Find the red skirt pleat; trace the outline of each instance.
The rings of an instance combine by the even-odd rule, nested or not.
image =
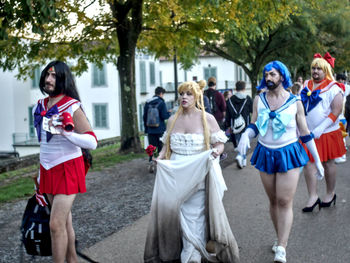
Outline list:
[[[47,170],[40,164],[40,192],[44,193],[56,195],[57,194],[65,194],[67,195],[86,192],[85,175],[85,168],[84,163],[83,156],[79,157],[57,165],[51,169]]]
[[[335,159],[342,156],[346,153],[346,151],[341,131],[338,128],[338,130],[331,132],[323,134],[319,139],[315,139],[315,143],[321,160],[321,162],[325,162],[329,160]],[[312,155],[308,150],[305,144],[303,144],[303,146],[308,155],[311,162],[314,162],[314,159]]]

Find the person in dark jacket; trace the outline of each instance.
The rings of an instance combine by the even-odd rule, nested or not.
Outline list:
[[[210,104],[211,112],[214,116],[218,123],[221,129],[224,129],[224,122],[226,107],[226,103],[223,94],[216,90],[216,78],[211,76],[208,80],[208,89],[203,93],[208,97]]]
[[[253,105],[251,97],[245,94],[246,84],[244,81],[238,81],[236,84],[236,93],[230,97],[230,98],[227,102],[225,122],[225,127],[228,128],[233,127],[235,119],[239,116],[239,111],[242,116],[245,122],[245,127],[249,125],[250,121],[250,116],[252,112],[252,105]],[[240,132],[235,134],[231,128],[231,139],[235,149],[236,148],[240,139],[241,135],[245,130],[245,128]],[[236,158],[237,164],[239,168],[243,168],[246,164],[246,160],[245,156],[241,156],[238,154]]]
[[[144,111],[143,118],[145,131],[146,135],[147,133],[149,144],[154,146],[157,147],[157,151],[160,152],[162,148],[163,145],[160,139],[166,129],[165,120],[169,118],[170,116],[170,112],[168,111],[164,100],[163,97],[165,93],[165,89],[161,87],[157,87],[155,90],[155,94],[151,99],[147,100],[147,101],[144,107]],[[157,127],[151,127],[147,126],[147,124],[148,110],[150,106],[155,106],[156,104],[159,112],[159,126]]]

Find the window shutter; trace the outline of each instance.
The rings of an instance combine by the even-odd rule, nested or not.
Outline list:
[[[208,80],[208,79],[210,76],[210,68],[204,68],[204,79],[207,80]]]
[[[154,62],[150,62],[150,85],[155,85],[155,64]]]
[[[35,137],[34,125],[33,114],[32,116],[33,106],[29,107],[28,108],[28,112],[29,116],[28,114],[29,118],[28,116],[29,132],[29,136],[31,137]]]
[[[141,93],[145,93],[147,91],[146,80],[146,70],[145,63],[144,61],[140,61],[140,65],[139,63],[140,69],[140,89]]]

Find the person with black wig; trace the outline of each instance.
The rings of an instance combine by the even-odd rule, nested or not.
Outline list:
[[[41,193],[46,193],[51,206],[50,228],[51,234],[53,262],[77,262],[77,256],[75,246],[75,234],[72,223],[72,216],[71,209],[77,193],[86,193],[85,176],[88,168],[88,164],[84,163],[84,159],[82,149],[95,149],[97,146],[97,139],[82,108],[78,92],[73,77],[69,68],[64,62],[58,61],[51,61],[44,69],[41,74],[39,86],[42,93],[49,95],[44,99],[40,99],[37,104],[33,109],[34,120],[34,124],[40,144],[40,164],[39,189]]]

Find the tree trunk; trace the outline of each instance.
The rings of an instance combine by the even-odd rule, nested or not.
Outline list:
[[[120,150],[123,152],[140,152],[142,151],[140,142],[137,115],[136,89],[135,82],[135,47],[133,48],[131,44],[127,50],[120,48],[120,55],[118,58],[117,68],[118,68],[120,82],[121,96],[122,121],[121,130],[121,146]]]
[[[114,2],[115,5],[112,4],[112,9],[118,22],[117,23],[117,33],[120,53],[118,58],[117,67],[119,74],[121,97],[122,122],[121,125],[121,146],[120,151],[125,153],[132,152],[142,152],[142,150],[139,135],[139,130],[137,116],[136,87],[135,82],[135,53],[137,41],[141,32],[142,20],[142,1],[138,0],[130,0],[121,5],[120,2]]]
[[[257,90],[256,88],[258,84],[257,79],[257,74],[253,72],[250,72],[250,74],[248,74],[249,78],[251,82],[252,96],[253,100],[256,94]]]

